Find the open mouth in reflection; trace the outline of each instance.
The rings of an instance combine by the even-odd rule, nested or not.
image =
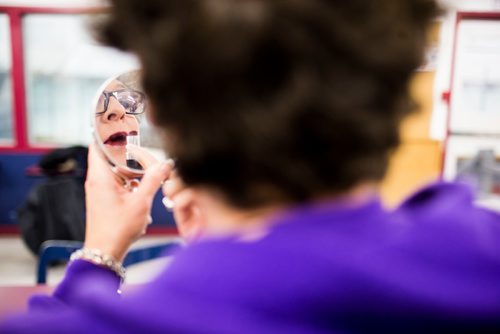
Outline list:
[[[104,144],[114,146],[125,146],[127,143],[127,135],[137,135],[137,131],[132,131],[127,134],[127,132],[121,131],[122,132],[117,132],[108,137],[104,142]]]

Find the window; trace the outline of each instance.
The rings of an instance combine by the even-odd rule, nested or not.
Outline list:
[[[92,101],[98,89],[104,81],[125,71],[140,68],[136,57],[97,44],[93,39],[89,30],[90,16],[82,14],[29,14],[24,16],[22,24],[23,33],[25,80],[27,106],[28,138],[31,145],[60,145],[87,144],[90,140],[90,120],[93,113]]]
[[[12,99],[13,95],[12,93],[11,70],[12,66],[11,55],[11,48],[9,22],[9,17],[5,14],[0,14],[0,144],[13,144],[13,122],[12,117],[13,113],[12,110],[13,106]]]

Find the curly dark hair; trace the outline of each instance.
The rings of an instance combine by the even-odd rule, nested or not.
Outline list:
[[[136,53],[142,62],[144,86],[154,110],[154,119],[167,135],[167,149],[176,159],[178,170],[185,183],[192,186],[203,185],[221,192],[232,205],[242,208],[249,208],[271,203],[307,201],[326,194],[339,194],[364,181],[378,181],[385,175],[389,153],[399,144],[399,122],[413,109],[407,86],[412,73],[422,60],[428,24],[440,11],[433,0],[174,0],[113,0],[111,15],[97,27],[100,39],[106,44]]]

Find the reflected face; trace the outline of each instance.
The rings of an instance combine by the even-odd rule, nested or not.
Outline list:
[[[97,133],[101,139],[115,163],[122,165],[126,165],[126,153],[127,135],[139,135],[139,123],[136,116],[128,113],[124,105],[128,107],[130,103],[134,101],[133,96],[127,93],[123,94],[125,97],[118,95],[127,89],[119,80],[113,80],[105,89],[99,100],[96,110],[96,116],[95,125]]]

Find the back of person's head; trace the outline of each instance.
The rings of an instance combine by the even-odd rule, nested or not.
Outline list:
[[[233,206],[249,208],[277,202],[298,202],[310,200],[321,195],[343,193],[361,182],[381,180],[385,172],[389,153],[399,144],[398,124],[412,108],[407,85],[414,70],[421,63],[428,24],[439,12],[433,0],[301,0],[114,0],[114,8],[109,19],[100,26],[100,36],[105,43],[137,53],[142,61],[144,86],[153,106],[155,122],[166,131],[167,148],[176,159],[180,175],[187,184],[208,186],[222,193]]]

